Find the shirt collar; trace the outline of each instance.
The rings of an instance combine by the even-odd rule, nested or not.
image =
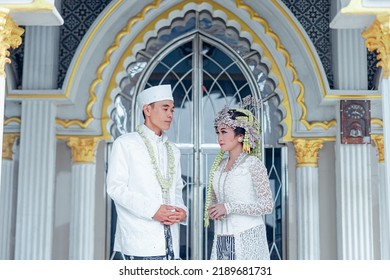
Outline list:
[[[154,131],[149,128],[144,124],[143,123],[142,127],[144,131],[146,136],[151,140],[158,143],[159,142],[163,142],[163,143],[167,141],[168,139],[168,138],[165,132],[163,130],[161,136],[156,135]]]

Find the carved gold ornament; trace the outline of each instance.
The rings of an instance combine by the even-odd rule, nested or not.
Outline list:
[[[15,140],[18,136],[17,134],[5,134],[3,135],[2,152],[2,156],[3,160],[12,160],[13,158],[13,152],[12,150]]]
[[[377,148],[377,152],[378,158],[379,163],[384,163],[385,158],[384,157],[384,140],[383,135],[371,135],[371,137],[374,141]]]
[[[24,30],[16,25],[14,21],[10,18],[8,14],[9,10],[8,9],[0,8],[0,75],[5,77],[5,64],[12,62],[9,58],[10,53],[9,50],[10,47],[16,49],[22,42],[21,36],[24,32]]]
[[[70,137],[68,140],[67,144],[72,150],[72,159],[73,163],[94,163],[95,161],[95,153],[97,145],[99,138],[97,137],[82,138],[80,137]]]
[[[379,15],[372,25],[365,30],[362,35],[366,40],[366,46],[369,51],[373,51],[376,50],[377,54],[377,58],[379,61],[377,64],[378,67],[382,67],[383,71],[383,79],[390,77],[390,15]]]
[[[316,167],[318,166],[318,152],[323,146],[323,140],[317,139],[294,139],[293,141],[295,149],[296,155],[297,167],[305,167],[309,166]]]

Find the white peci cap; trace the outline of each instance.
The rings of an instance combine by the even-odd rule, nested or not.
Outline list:
[[[171,85],[158,85],[160,86],[156,86],[148,88],[139,93],[137,98],[137,102],[140,109],[142,110],[144,105],[146,105],[150,104],[154,102],[165,100],[169,100],[173,101],[173,97],[171,87]]]

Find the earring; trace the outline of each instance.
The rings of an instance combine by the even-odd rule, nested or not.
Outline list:
[[[250,152],[249,134],[248,132],[245,132],[243,147],[243,150],[247,153],[249,154]]]
[[[243,137],[239,137],[238,140],[238,142],[241,142],[239,143],[243,142]]]

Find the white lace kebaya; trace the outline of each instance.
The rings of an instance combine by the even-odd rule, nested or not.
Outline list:
[[[205,227],[209,227],[209,219],[208,209],[211,204],[223,204],[226,211],[225,217],[214,220],[214,238],[211,259],[266,260],[270,258],[266,233],[266,227],[263,220],[263,215],[271,213],[274,206],[273,199],[266,168],[261,160],[260,129],[259,123],[250,110],[241,108],[231,109],[224,107],[217,115],[214,122],[215,127],[225,126],[234,130],[238,128],[244,129],[244,138],[242,144],[242,152],[235,161],[231,169],[226,171],[228,159],[223,159],[224,151],[222,150],[218,154],[210,171],[205,207],[204,223]],[[244,103],[249,104],[256,100],[248,98]],[[243,133],[241,129],[234,133]]]
[[[266,168],[260,159],[254,156],[249,155],[245,155],[240,162],[229,171],[224,171],[228,159],[223,159],[215,172],[213,183],[214,188],[213,199],[213,203],[223,203],[227,211],[226,217],[222,219],[214,221],[214,244],[212,250],[211,259],[217,259],[217,244],[216,240],[218,236],[234,236],[236,259],[245,259],[249,260],[270,258],[266,233],[266,228],[263,219],[263,215],[271,213],[274,205]]]

